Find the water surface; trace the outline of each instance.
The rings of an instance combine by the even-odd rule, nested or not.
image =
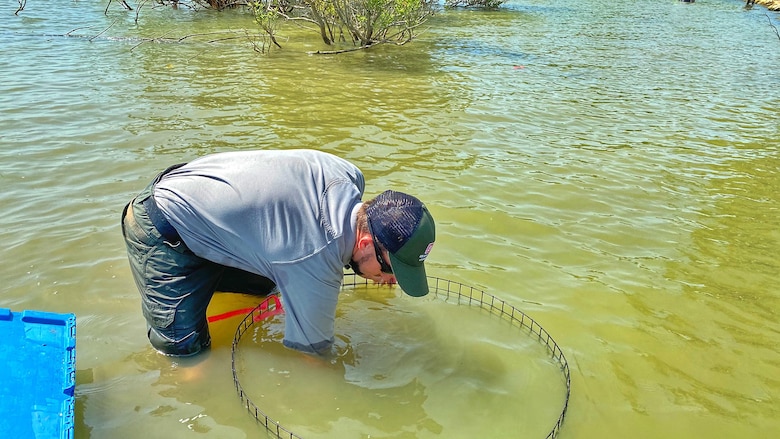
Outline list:
[[[390,187],[420,196],[437,219],[438,240],[428,263],[429,274],[482,288],[530,314],[559,341],[572,367],[572,398],[561,438],[657,438],[766,437],[780,430],[777,275],[780,221],[780,127],[780,42],[770,26],[779,16],[737,1],[647,2],[513,0],[497,12],[451,10],[438,15],[415,43],[337,56],[309,56],[306,52],[323,48],[314,35],[291,29],[283,35],[285,48],[265,56],[252,52],[252,36],[208,43],[209,38],[190,38],[179,44],[144,42],[140,39],[248,30],[252,21],[240,14],[144,7],[138,19],[114,4],[105,15],[105,2],[30,2],[17,17],[13,0],[0,3],[0,228],[2,307],[76,313],[78,320],[76,438],[201,437],[240,438],[264,436],[235,396],[230,369],[230,349],[236,318],[212,325],[215,348],[200,361],[173,361],[155,354],[147,343],[137,294],[127,265],[118,222],[122,207],[161,168],[211,152],[258,148],[317,148],[351,159],[366,172],[368,197]],[[451,342],[475,346],[521,377],[528,369],[516,360],[517,350],[489,349],[506,337],[487,323],[478,340],[452,334]],[[433,398],[420,417],[443,421],[463,402]],[[368,331],[375,322],[344,318],[339,326],[381,352]],[[211,306],[212,314],[254,304],[249,296],[220,295]],[[334,424],[359,436],[369,433],[348,417]],[[405,339],[389,327],[382,333],[391,347]],[[456,394],[458,380],[444,381],[438,395]],[[464,346],[441,343],[439,354],[453,355]],[[493,410],[484,416],[503,426],[507,415]],[[330,414],[313,414],[309,427],[328,422]],[[413,375],[419,361],[392,370]],[[383,314],[392,316],[405,311],[399,304]],[[480,376],[476,365],[460,377]],[[368,306],[357,298],[344,306]],[[391,360],[380,352],[365,357]],[[447,316],[435,320],[446,329]]]

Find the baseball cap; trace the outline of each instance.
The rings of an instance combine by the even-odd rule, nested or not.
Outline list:
[[[383,245],[388,252],[394,275],[398,283],[406,294],[416,297],[424,296],[429,292],[424,262],[432,248],[435,240],[435,223],[427,208],[419,199],[404,193],[388,190],[376,197],[366,210],[367,219],[375,238]]]

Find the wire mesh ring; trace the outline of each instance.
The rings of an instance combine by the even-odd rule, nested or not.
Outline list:
[[[476,306],[510,322],[537,338],[538,342],[545,346],[549,356],[559,366],[565,382],[565,398],[560,414],[545,439],[554,439],[561,430],[568,407],[571,391],[571,378],[569,365],[560,347],[546,330],[528,315],[502,300],[481,290],[454,281],[428,276],[430,293],[436,297],[462,305]],[[278,311],[279,302],[266,300],[247,314],[237,327],[232,344],[231,365],[234,383],[240,399],[247,410],[258,422],[279,439],[303,439],[270,417],[251,401],[241,385],[236,366],[236,358],[238,345],[243,334],[265,315]],[[369,281],[354,274],[346,274],[341,289],[359,286],[370,286]]]

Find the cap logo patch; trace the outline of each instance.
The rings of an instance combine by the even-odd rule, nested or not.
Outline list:
[[[431,243],[429,243],[424,252],[424,253],[419,256],[419,261],[421,262],[425,261],[425,260],[432,249],[432,248],[434,244],[432,241]]]

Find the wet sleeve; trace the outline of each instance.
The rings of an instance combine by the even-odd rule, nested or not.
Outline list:
[[[337,276],[317,276],[304,270],[286,270],[284,278],[278,285],[282,294],[283,306],[285,310],[285,330],[283,343],[286,347],[309,353],[322,354],[329,352],[334,340],[335,315],[341,284],[342,273]]]

